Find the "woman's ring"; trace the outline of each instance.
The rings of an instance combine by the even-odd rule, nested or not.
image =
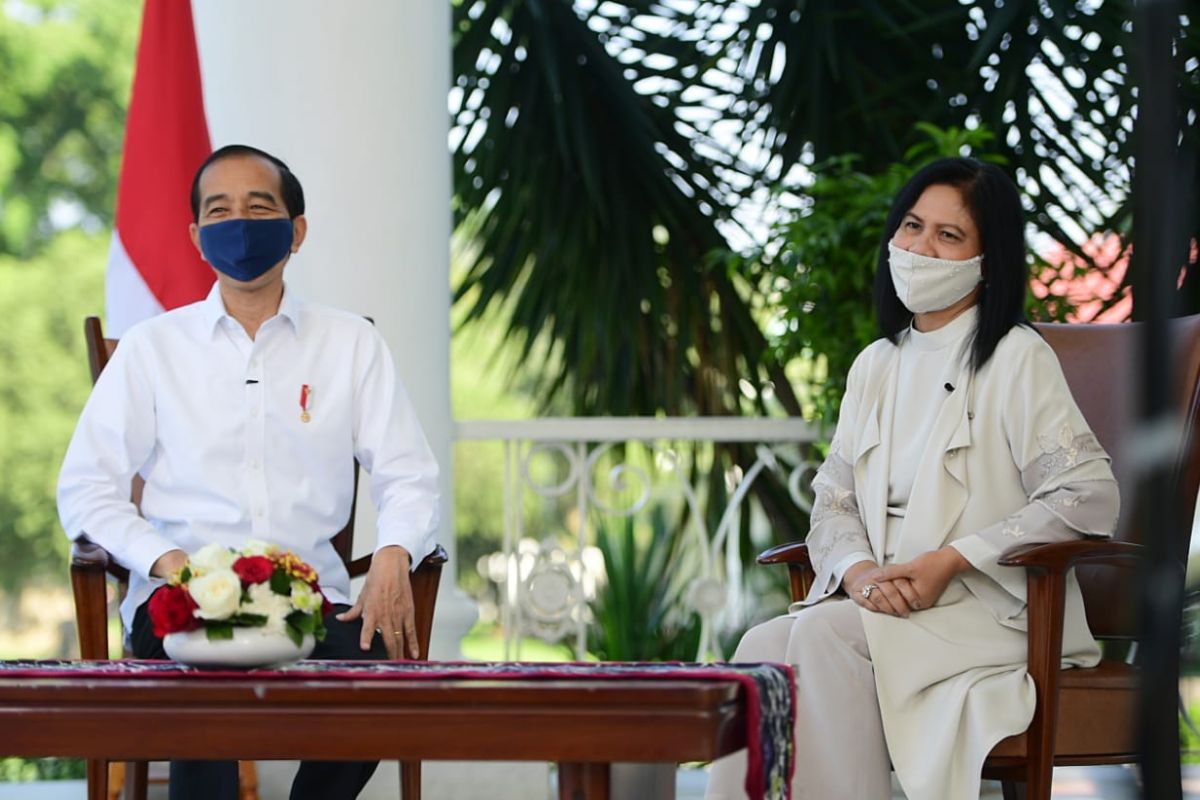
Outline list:
[[[861,592],[862,597],[866,600],[869,600],[872,593],[878,586],[875,584],[867,584],[862,587]]]

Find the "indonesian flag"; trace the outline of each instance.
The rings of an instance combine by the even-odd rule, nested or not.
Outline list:
[[[190,0],[146,0],[127,121],[115,221],[106,276],[107,336],[120,337],[131,325],[163,311],[205,298],[214,280],[213,272],[199,256],[189,238],[188,227],[192,220],[188,196],[194,170],[211,153]]]

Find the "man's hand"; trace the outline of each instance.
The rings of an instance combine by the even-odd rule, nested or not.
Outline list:
[[[971,564],[954,547],[946,546],[936,550],[927,552],[908,562],[891,564],[878,571],[878,580],[894,585],[912,610],[931,608],[939,599],[952,579],[957,575],[971,569]]]
[[[414,606],[409,575],[411,557],[407,550],[398,546],[387,546],[375,552],[362,590],[355,605],[349,610],[336,616],[340,621],[351,621],[361,617],[363,622],[359,645],[363,651],[369,650],[372,638],[377,630],[382,636],[389,658],[396,659],[407,657],[415,659],[419,655],[415,624]]]
[[[151,567],[150,576],[159,578],[167,579],[174,573],[181,569],[187,563],[188,555],[181,549],[172,549],[160,556]]]
[[[873,561],[863,560],[849,567],[843,575],[842,586],[848,596],[859,605],[871,611],[902,617],[907,617],[910,611],[910,604],[895,582],[883,577],[884,570],[878,567]],[[865,586],[872,586],[868,598],[862,594]]]

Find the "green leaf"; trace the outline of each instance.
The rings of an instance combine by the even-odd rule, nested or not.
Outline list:
[[[287,618],[287,622],[289,626],[293,626],[299,631],[304,634],[313,633],[315,629],[315,620],[317,615],[306,614],[299,611],[293,611]]]
[[[233,625],[225,621],[219,622],[209,622],[205,623],[206,638],[210,641],[233,640]]]
[[[298,647],[301,647],[303,643],[304,633],[298,629],[295,625],[290,622],[285,627],[285,631],[290,640]]]
[[[291,592],[291,577],[281,568],[276,568],[272,574],[270,580],[270,588],[274,593],[285,596],[290,596]]]

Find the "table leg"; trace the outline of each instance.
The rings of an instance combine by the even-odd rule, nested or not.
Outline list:
[[[610,772],[610,763],[578,762],[560,762],[558,766],[559,800],[609,800]]]
[[[132,800],[146,800],[148,792],[148,769],[149,763],[144,761],[137,762],[126,762],[126,780],[125,784],[126,792],[125,797]]]
[[[422,764],[418,761],[415,762],[400,762],[401,796],[403,800],[420,800],[421,794]]]

